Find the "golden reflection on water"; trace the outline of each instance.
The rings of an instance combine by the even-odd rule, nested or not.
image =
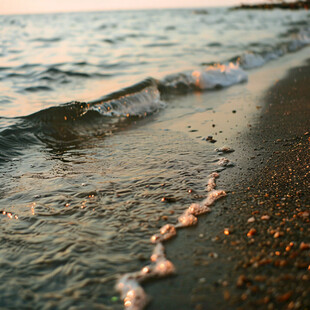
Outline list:
[[[31,211],[32,215],[35,215],[35,211],[36,203],[34,203],[36,202],[32,203],[31,207]]]

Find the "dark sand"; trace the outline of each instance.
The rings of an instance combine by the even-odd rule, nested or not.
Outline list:
[[[198,227],[181,230],[179,236],[166,244],[169,259],[177,266],[178,274],[174,277],[152,282],[145,285],[146,292],[154,298],[148,309],[277,309],[310,309],[310,245],[309,224],[310,200],[309,189],[310,177],[309,173],[310,157],[310,61],[304,66],[292,69],[285,78],[270,88],[264,99],[266,103],[259,122],[240,138],[238,147],[244,151],[238,153],[238,158],[233,157],[235,153],[228,157],[237,161],[236,167],[224,171],[218,181],[218,186],[228,178],[232,180],[229,195],[224,199],[219,201],[210,215],[200,217]],[[229,230],[229,235],[224,234],[225,227]]]

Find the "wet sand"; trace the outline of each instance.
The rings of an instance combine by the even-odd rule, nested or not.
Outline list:
[[[145,286],[147,293],[153,297],[153,301],[147,309],[310,309],[309,268],[310,261],[309,214],[310,200],[309,196],[310,92],[310,60],[302,65],[290,70],[285,77],[271,86],[261,99],[263,104],[257,107],[261,112],[260,117],[254,117],[248,125],[248,130],[243,131],[231,142],[236,151],[227,157],[235,161],[236,166],[221,173],[221,177],[217,182],[220,189],[224,184],[229,196],[217,203],[210,215],[200,217],[198,227],[183,229],[177,238],[166,244],[169,259],[174,263],[178,272],[176,276],[158,281],[152,281]]]

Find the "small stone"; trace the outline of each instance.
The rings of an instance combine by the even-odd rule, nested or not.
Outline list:
[[[310,249],[310,244],[308,243],[301,242],[300,247],[300,249],[301,251]]]
[[[240,275],[237,280],[236,286],[239,288],[242,288],[248,281],[248,280],[245,275]]]
[[[284,302],[288,300],[292,296],[292,292],[290,291],[282,295],[276,297],[277,301],[280,302]]]
[[[224,230],[224,234],[227,235],[231,234],[230,233],[230,232],[229,228],[225,228]]]
[[[257,232],[258,231],[254,228],[251,228],[247,234],[247,237],[253,237]]]
[[[218,254],[214,252],[212,252],[208,255],[212,258],[216,258],[214,259],[218,258]]]
[[[250,217],[247,221],[249,223],[251,223],[255,222],[255,218],[254,217]]]
[[[279,237],[284,235],[283,232],[280,232],[278,231],[274,233],[273,237],[275,238],[279,238]]]
[[[254,280],[258,282],[265,282],[267,280],[267,276],[260,275],[256,275],[258,276],[255,276]]]
[[[195,307],[195,310],[203,310],[203,306],[201,304],[197,304]]]
[[[225,290],[224,293],[224,298],[227,302],[230,298],[230,294],[228,290]]]

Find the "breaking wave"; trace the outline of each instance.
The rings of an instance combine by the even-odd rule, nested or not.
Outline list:
[[[1,144],[0,148],[4,150],[0,159],[5,160],[18,154],[18,150],[30,144],[47,143],[73,143],[82,139],[94,136],[104,136],[126,126],[135,120],[146,117],[164,108],[169,97],[173,95],[180,95],[186,92],[201,91],[230,86],[247,81],[247,74],[237,65],[236,64],[207,66],[205,69],[171,75],[160,81],[150,78],[134,85],[91,102],[73,102],[51,107],[23,117],[8,119],[12,125],[0,127]]]
[[[257,52],[247,52],[223,64],[205,64],[201,69],[171,74],[160,80],[150,77],[132,86],[107,95],[91,102],[72,102],[44,109],[27,116],[12,118],[1,118],[0,125],[0,147],[2,151],[0,155],[0,161],[5,160],[17,155],[19,150],[30,144],[47,143],[73,143],[84,138],[108,135],[127,126],[132,122],[157,112],[165,107],[170,97],[198,91],[207,91],[227,87],[248,81],[246,70],[263,66],[268,62],[289,53],[294,52],[310,44],[310,27],[301,30],[288,40],[268,49]]]
[[[307,27],[293,34],[290,40],[286,40],[278,44],[260,52],[247,52],[238,57],[237,61],[243,69],[247,70],[259,67],[261,67],[270,61],[274,60],[287,54],[295,52],[310,44],[310,27]]]

